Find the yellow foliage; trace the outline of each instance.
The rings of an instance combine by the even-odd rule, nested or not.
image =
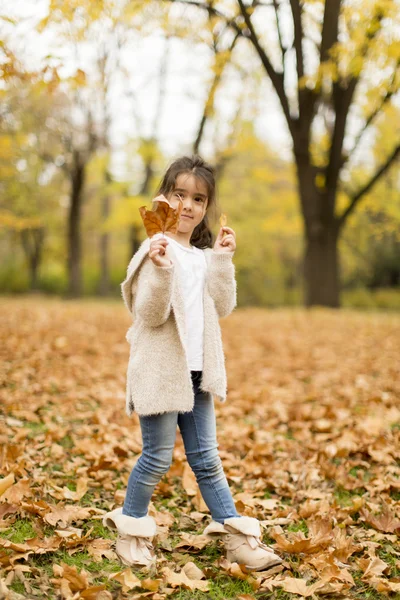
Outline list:
[[[6,229],[10,229],[16,231],[20,231],[28,229],[40,228],[43,224],[41,217],[20,217],[8,211],[2,210],[0,213],[0,228]]]

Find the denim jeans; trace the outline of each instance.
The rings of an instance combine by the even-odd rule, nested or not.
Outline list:
[[[216,424],[212,394],[200,390],[201,371],[191,371],[192,381],[195,398],[194,409],[189,413],[181,413],[173,412],[147,416],[140,416],[140,420],[143,442],[142,452],[130,475],[122,514],[139,518],[147,515],[149,503],[156,485],[169,469],[172,459],[176,436],[176,429],[178,424],[183,439],[187,460],[194,473],[202,495],[211,513],[213,520],[222,523],[228,518],[240,516],[236,510],[217,449]]]

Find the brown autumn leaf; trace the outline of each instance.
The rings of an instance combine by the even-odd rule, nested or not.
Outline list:
[[[183,570],[178,573],[173,572],[169,567],[164,567],[162,570],[166,583],[173,588],[179,587],[183,587],[184,589],[195,590],[197,589],[205,592],[209,590],[209,585],[207,581],[190,579]]]
[[[278,526],[272,528],[270,535],[277,543],[278,549],[291,553],[305,553],[310,554],[315,553],[328,546],[332,540],[332,529],[330,524],[323,520],[310,523],[309,528],[311,536],[306,538],[302,531],[291,533],[289,538],[285,538],[282,528]]]
[[[190,496],[196,496],[198,489],[198,487],[196,479],[192,469],[187,462],[184,467],[182,479],[182,485],[186,492]]]
[[[182,567],[182,571],[191,579],[198,580],[204,579],[205,575],[202,570],[197,567],[193,562],[189,561]]]
[[[153,201],[153,210],[148,210],[145,206],[138,208],[143,221],[148,237],[150,238],[159,232],[164,233],[168,232],[176,234],[183,205],[180,201],[177,209],[173,208],[168,200],[162,195],[158,195]]]
[[[151,591],[155,592],[158,591],[159,587],[162,582],[162,580],[160,579],[156,579],[146,578],[141,580],[141,582],[142,588]]]
[[[122,591],[125,593],[131,590],[136,587],[141,587],[141,582],[139,578],[134,574],[130,568],[127,568],[122,571],[109,575],[109,579],[112,579],[119,582],[122,586]]]
[[[184,532],[179,535],[183,539],[174,548],[182,548],[189,549],[192,551],[198,551],[203,549],[207,545],[213,541],[208,536],[200,534],[201,535],[194,535]]]
[[[88,579],[91,575],[83,569],[79,573],[75,565],[71,566],[64,563],[61,563],[60,567],[62,568],[62,577],[67,580],[70,588],[73,592],[85,590],[89,587],[89,583]]]
[[[315,592],[324,585],[324,582],[318,581],[311,585],[307,585],[307,580],[298,578],[291,577],[287,577],[282,581],[281,586],[287,592],[301,596],[305,598],[314,595]]]
[[[8,476],[7,482],[3,484],[5,488],[2,493],[1,498],[2,502],[6,501],[13,504],[21,502],[22,498],[27,497],[31,497],[33,494],[31,486],[32,482],[27,478],[22,478],[15,483],[10,485],[11,480],[13,473]]]
[[[113,541],[109,539],[98,538],[89,541],[85,546],[85,548],[92,557],[95,562],[101,562],[103,559],[103,557],[107,558],[110,560],[115,560],[117,557],[116,553],[112,549]]]
[[[377,556],[372,556],[368,558],[362,558],[358,559],[357,563],[363,572],[362,580],[367,580],[376,577],[380,577],[384,571],[389,570],[390,572],[390,566]]]
[[[49,525],[65,528],[73,522],[86,519],[94,512],[98,512],[96,508],[90,507],[84,507],[76,505],[64,505],[60,502],[57,506],[52,506],[50,511],[44,515],[44,519]]]
[[[375,515],[368,511],[364,509],[360,512],[365,521],[366,522],[376,529],[388,533],[392,533],[397,532],[400,536],[400,519],[397,518],[394,513],[392,513],[386,504],[382,513],[378,515]]]
[[[348,536],[344,529],[335,528],[333,532],[333,540],[332,544],[334,548],[333,555],[336,559],[343,563],[347,563],[350,556],[356,552],[362,549],[361,545],[356,543],[353,536]]]
[[[6,476],[2,479],[0,481],[0,496],[2,496],[7,489],[14,484],[15,479],[14,477],[14,473],[12,472]]]
[[[106,590],[104,585],[95,586],[89,587],[80,593],[79,600],[112,600],[112,594]]]

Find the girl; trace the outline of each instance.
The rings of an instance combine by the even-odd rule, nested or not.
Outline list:
[[[129,416],[134,410],[139,416],[143,442],[142,453],[130,475],[124,505],[106,514],[103,519],[104,525],[118,530],[116,552],[125,564],[150,566],[156,561],[152,540],[156,533],[156,522],[147,512],[155,486],[170,467],[178,424],[181,432],[188,461],[194,472],[203,497],[212,515],[212,521],[203,533],[222,537],[230,561],[245,564],[248,569],[261,570],[279,564],[282,560],[262,543],[259,520],[238,514],[218,455],[213,396],[224,402],[227,388],[224,355],[218,318],[228,316],[236,305],[236,286],[234,265],[232,259],[236,247],[235,232],[229,227],[221,227],[213,246],[207,215],[216,208],[214,170],[198,156],[180,158],[173,162],[166,172],[157,194],[163,194],[174,208],[183,203],[177,234],[158,234],[145,240],[130,262],[122,288],[123,299],[135,321],[126,334],[131,347],[127,374],[126,411]]]

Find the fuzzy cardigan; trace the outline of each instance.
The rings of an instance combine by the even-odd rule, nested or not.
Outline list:
[[[150,239],[146,238],[130,261],[125,279],[121,285],[122,297],[133,318],[133,323],[125,336],[130,345],[130,351],[126,382],[126,413],[130,416],[134,411],[139,415],[149,415],[176,411],[182,413],[192,411],[194,404],[194,394],[184,341],[186,330],[184,301],[177,274],[177,258],[170,243],[165,254],[173,261],[171,267],[157,267],[149,257]],[[208,248],[203,250],[207,264],[203,298],[204,313],[203,366],[200,389],[215,396],[222,402],[226,402],[227,384],[224,355],[219,318],[228,316],[237,304],[235,270],[232,260],[234,252],[220,253]]]

